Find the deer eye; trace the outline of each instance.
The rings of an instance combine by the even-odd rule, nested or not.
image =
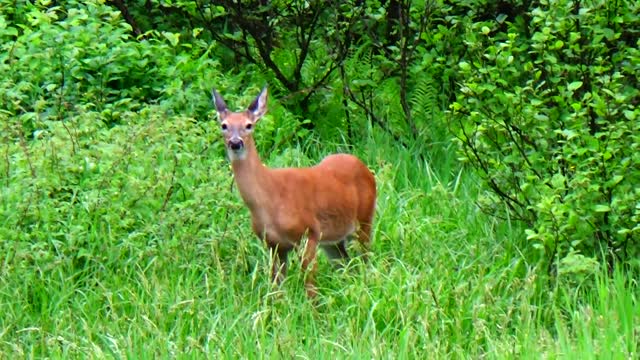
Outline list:
[[[224,131],[226,131],[228,126],[226,125],[228,124],[224,123],[221,125],[221,129]]]
[[[245,125],[245,129],[247,130],[251,130],[253,126],[253,124],[249,123]]]

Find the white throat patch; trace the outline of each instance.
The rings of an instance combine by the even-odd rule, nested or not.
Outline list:
[[[227,151],[230,161],[243,160],[246,158],[246,151],[243,146],[243,148],[237,151],[235,150],[228,149]]]

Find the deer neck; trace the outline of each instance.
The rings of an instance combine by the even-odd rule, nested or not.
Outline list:
[[[268,181],[269,170],[261,161],[257,152],[253,138],[245,142],[246,155],[241,159],[232,159],[232,167],[236,184],[244,201],[253,212],[253,209],[267,202],[268,192],[265,188]]]

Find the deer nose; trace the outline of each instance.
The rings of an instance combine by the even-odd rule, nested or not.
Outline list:
[[[229,144],[228,145],[230,149],[234,150],[238,150],[242,149],[244,145],[242,139],[238,138],[233,138],[229,140]]]

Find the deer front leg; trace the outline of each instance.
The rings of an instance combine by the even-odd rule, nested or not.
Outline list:
[[[284,249],[277,245],[270,248],[271,257],[272,262],[271,277],[272,282],[278,285],[282,283],[286,275],[287,269],[287,260],[290,249]]]
[[[316,258],[318,245],[318,236],[314,232],[310,232],[309,234],[307,243],[304,252],[302,264],[302,268],[305,273],[305,287],[307,295],[310,299],[316,297],[317,293],[317,289],[315,283],[315,278],[314,278],[317,266]]]

